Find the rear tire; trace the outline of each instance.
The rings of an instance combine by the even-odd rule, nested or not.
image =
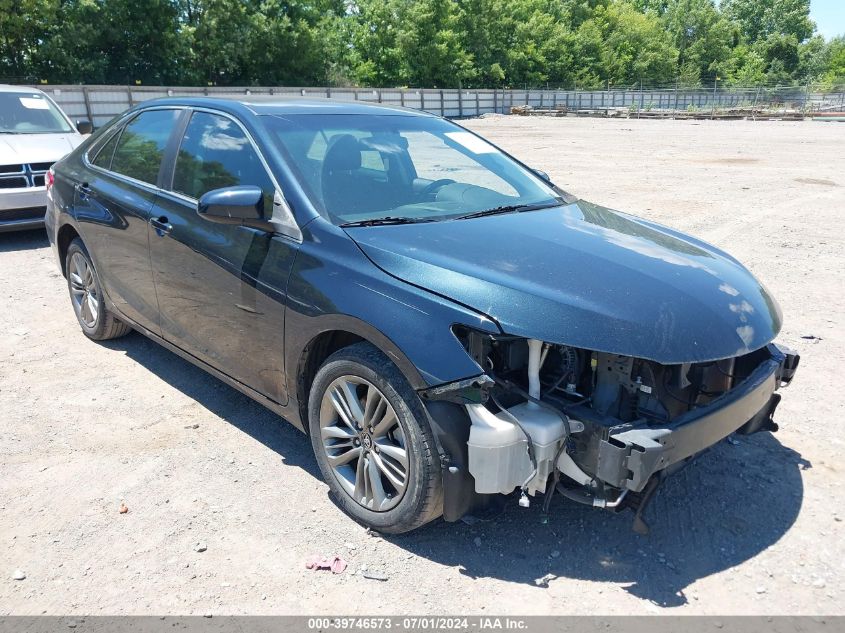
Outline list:
[[[442,488],[439,458],[425,408],[398,368],[383,354],[369,343],[359,343],[338,351],[328,358],[319,370],[313,382],[309,398],[309,432],[316,457],[324,479],[342,509],[358,522],[386,533],[403,533],[414,529],[440,516],[442,512]]]
[[[68,288],[74,312],[84,334],[92,340],[100,341],[123,337],[131,331],[131,327],[117,319],[107,307],[100,280],[85,246],[79,238],[75,238],[69,246],[66,255],[66,265]]]

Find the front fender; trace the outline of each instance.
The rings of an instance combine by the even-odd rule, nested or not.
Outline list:
[[[292,268],[288,286],[285,329],[286,371],[289,383],[288,394],[298,395],[298,373],[306,349],[315,338],[327,332],[347,332],[369,341],[390,357],[416,391],[481,375],[483,370],[470,356],[452,332],[452,325],[460,324],[493,334],[502,334],[498,325],[483,314],[395,278],[374,265],[341,229],[319,218],[303,227],[303,240]],[[444,490],[443,512],[445,520],[456,521],[481,500],[474,490],[474,481],[468,471],[466,442],[470,424],[464,408],[449,402],[438,402],[425,399],[424,404],[435,439],[441,465]],[[294,398],[289,404],[292,414],[302,416],[303,402],[296,406]]]
[[[365,321],[357,317],[345,314],[324,314],[313,319],[308,330],[310,338],[304,345],[301,341],[298,336],[291,356],[301,359],[308,345],[322,334],[330,332],[346,332],[357,336],[371,343],[388,356],[397,366],[415,390],[425,389],[428,384],[412,361],[406,355],[392,340],[381,331]]]
[[[319,334],[333,330],[350,332],[368,340],[385,352],[399,367],[412,386],[417,390],[477,375],[483,372],[451,332],[451,326],[458,323],[493,333],[500,333],[499,326],[482,314],[392,277],[374,265],[344,232],[321,218],[303,227],[303,242],[294,263],[289,281],[285,333],[286,364],[289,375],[293,374],[304,349]]]

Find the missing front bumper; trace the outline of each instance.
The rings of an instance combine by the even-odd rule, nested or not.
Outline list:
[[[791,381],[799,360],[797,354],[772,344],[768,348],[769,356],[743,383],[705,407],[689,412],[666,425],[637,427],[611,432],[607,438],[600,440],[595,470],[597,478],[611,486],[636,492],[642,491],[654,474],[682,461],[710,447],[733,432],[750,433],[763,430],[777,430],[771,418],[781,397],[774,392]]]

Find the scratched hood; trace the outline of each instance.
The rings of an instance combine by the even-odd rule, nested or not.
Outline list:
[[[346,231],[375,264],[395,277],[468,306],[496,320],[504,332],[545,341],[647,359],[666,364],[712,360],[745,354],[770,342],[780,330],[782,318],[779,307],[763,285],[735,259],[712,246],[662,226],[581,201],[574,204],[538,211],[460,220],[416,224],[351,228]]]
[[[75,133],[37,134],[0,134],[0,164],[33,163],[54,162],[60,159],[78,146],[85,139],[80,134]]]

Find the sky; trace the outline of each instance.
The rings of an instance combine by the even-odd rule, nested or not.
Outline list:
[[[818,32],[828,38],[845,34],[845,0],[811,0],[811,18],[816,22],[817,26]]]

